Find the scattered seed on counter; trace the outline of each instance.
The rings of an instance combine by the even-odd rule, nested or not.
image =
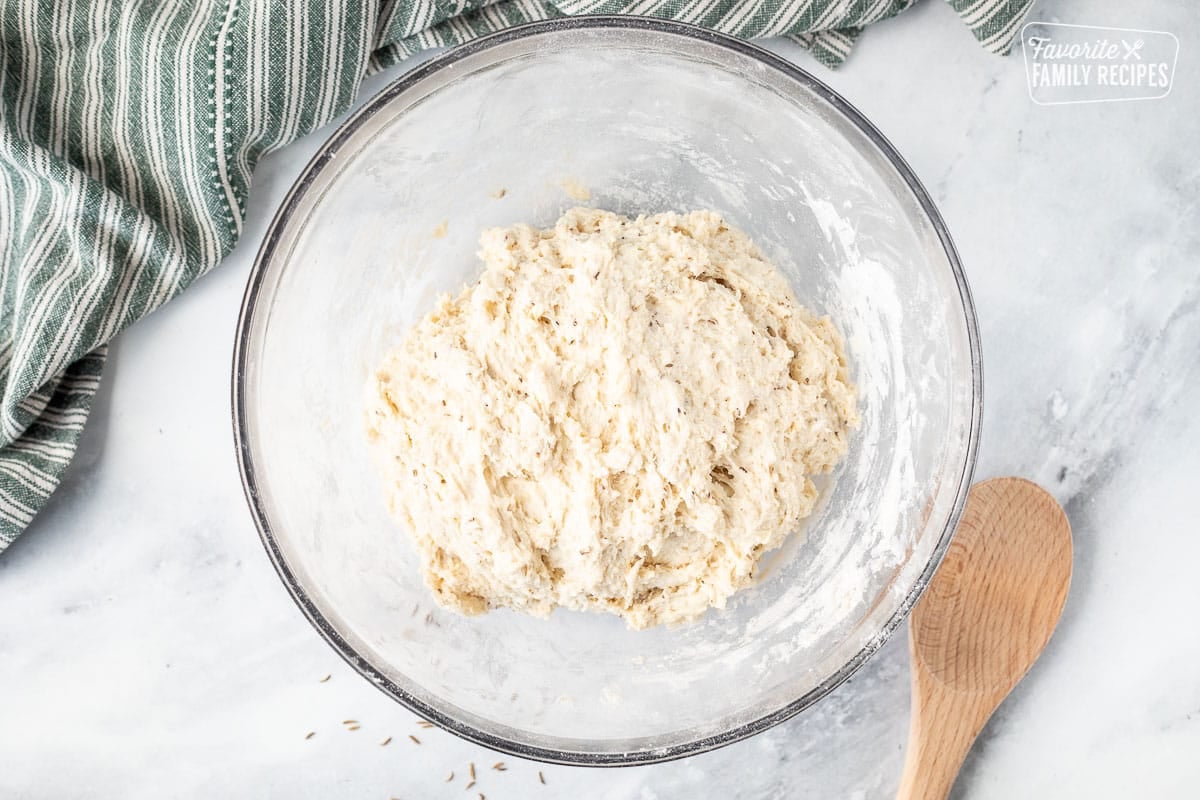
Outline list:
[[[319,679],[319,683],[323,683],[328,682],[331,678],[331,674],[326,674],[325,676]]]
[[[392,736],[388,736],[380,742],[380,746],[387,746],[392,740]]]
[[[420,739],[419,739],[415,736],[410,734],[408,737],[411,741],[418,745],[422,744],[421,743]]]
[[[309,740],[315,736],[315,731],[310,731],[308,732],[307,732],[304,738],[305,740]]]
[[[546,785],[546,781],[542,772],[540,770],[538,773],[539,782],[543,785]]]

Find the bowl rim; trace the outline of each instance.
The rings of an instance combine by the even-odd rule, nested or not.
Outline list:
[[[631,766],[664,762],[712,750],[748,738],[789,719],[819,701],[852,676],[898,629],[930,582],[946,552],[965,505],[977,459],[983,403],[982,358],[978,322],[972,296],[955,245],[930,195],[897,150],[861,112],[811,73],[756,44],[695,25],[648,17],[596,15],[560,18],[517,25],[469,41],[437,55],[401,75],[364,104],[333,132],[304,168],[272,218],[250,272],[237,323],[231,377],[232,420],[236,454],[243,490],[266,554],[295,603],[314,628],[353,669],[394,700],[425,719],[466,740],[503,753],[547,763],[584,766]],[[362,124],[392,99],[466,57],[524,37],[590,29],[626,29],[700,40],[751,58],[818,95],[859,129],[898,172],[937,234],[957,285],[967,331],[972,377],[969,427],[963,463],[957,481],[954,503],[928,561],[910,591],[881,629],[853,658],[819,684],[781,708],[717,734],[658,748],[612,752],[561,750],[508,739],[475,728],[418,699],[392,681],[354,649],[308,597],[285,560],[261,503],[248,435],[245,384],[250,333],[264,279],[285,228],[315,180]]]

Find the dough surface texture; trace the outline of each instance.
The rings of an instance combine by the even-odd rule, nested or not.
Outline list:
[[[747,237],[710,211],[628,218],[600,210],[575,208],[546,231],[526,226],[484,230],[481,239],[482,277],[455,297],[444,296],[373,373],[367,384],[367,434],[380,458],[390,510],[414,538],[426,581],[442,605],[470,615],[502,606],[545,617],[556,607],[616,613],[632,628],[691,621],[753,582],[758,557],[779,545],[813,508],[819,494],[810,477],[830,471],[844,454],[858,415],[840,336],[828,318],[816,318],[798,304],[786,281]]]

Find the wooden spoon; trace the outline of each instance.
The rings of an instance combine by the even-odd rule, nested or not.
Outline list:
[[[965,510],[942,564],[914,611],[910,621],[910,645],[913,677],[910,739],[897,800],[941,800],[948,795],[968,750],[992,713],[1027,672],[1046,645],[1063,611],[1072,572],[1072,543],[1069,523],[1061,507],[1050,494],[1029,480],[1000,477],[973,486]]]

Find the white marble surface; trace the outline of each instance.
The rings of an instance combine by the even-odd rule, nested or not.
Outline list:
[[[1184,3],[1044,2],[1034,18],[1173,31],[1182,42],[1175,89],[1165,101],[1042,108],[1029,102],[1020,54],[1003,60],[983,53],[945,5],[932,2],[868,32],[842,72],[813,69],[867,114],[895,143],[934,194],[962,251],[981,319],[986,367],[985,427],[977,478],[1020,473],[1046,484],[1066,506],[1075,531],[1075,578],[1063,623],[1043,658],[984,731],[955,789],[956,798],[1200,797],[1200,580],[1200,542],[1193,503],[1200,479],[1200,202],[1200,8]],[[293,607],[262,551],[241,495],[231,444],[228,379],[234,327],[244,282],[269,216],[327,129],[267,160],[257,176],[244,243],[230,259],[181,298],[119,338],[80,455],[63,486],[29,531],[0,560],[0,798],[170,798],[174,797],[389,798],[476,797],[461,788],[467,761],[481,768],[477,789],[490,798],[887,798],[897,785],[907,727],[908,669],[904,637],[899,635],[851,681],[801,717],[741,744],[667,765],[611,770],[546,767],[492,754],[440,731],[417,730],[412,716],[351,672]],[[361,731],[343,733],[340,720],[361,719]],[[370,92],[401,71],[394,70],[369,82]],[[502,757],[508,772],[481,769]],[[807,67],[806,54],[779,47]]]

